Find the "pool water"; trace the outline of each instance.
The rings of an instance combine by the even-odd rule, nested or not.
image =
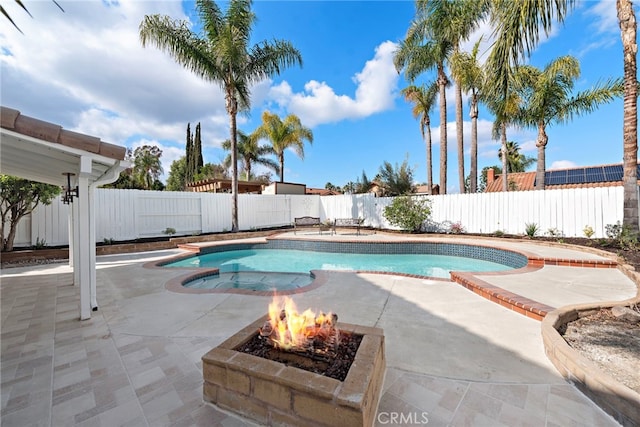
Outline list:
[[[425,254],[358,254],[307,251],[283,249],[247,249],[210,253],[191,257],[164,265],[167,267],[195,267],[218,268],[221,274],[217,276],[208,276],[189,283],[184,286],[206,288],[239,288],[256,289],[250,286],[252,282],[260,288],[283,289],[284,282],[291,282],[289,289],[306,285],[312,280],[308,274],[312,270],[370,271],[400,273],[443,278],[450,278],[449,271],[473,271],[478,272],[510,270],[512,267],[493,262],[462,257]],[[263,273],[299,273],[294,281],[293,276],[279,277]],[[298,275],[309,278],[309,281],[303,280]],[[250,272],[259,273],[251,276]]]

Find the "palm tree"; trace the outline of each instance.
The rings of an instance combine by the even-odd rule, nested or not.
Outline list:
[[[637,172],[637,155],[638,151],[637,140],[637,67],[636,19],[631,0],[617,0],[616,5],[624,55],[624,91],[623,140],[623,175],[624,199],[623,224],[629,227],[633,233],[638,233],[639,227]]]
[[[488,68],[491,72],[492,91],[506,97],[513,68],[518,65],[525,54],[529,55],[538,42],[543,31],[546,36],[551,32],[553,21],[562,23],[568,12],[575,4],[575,0],[520,0],[516,2],[512,0],[491,0],[490,15],[494,30],[495,41],[487,62]]]
[[[518,93],[513,90],[513,83],[507,86],[508,92],[506,97],[499,93],[488,91],[482,93],[481,98],[488,108],[495,116],[492,132],[493,139],[500,139],[503,181],[503,186],[502,190],[505,192],[509,191],[508,180],[507,149],[507,127],[516,123],[522,101]],[[486,87],[486,83],[482,86]]]
[[[514,173],[525,172],[526,168],[527,168],[537,160],[533,157],[529,157],[525,155],[520,152],[520,148],[517,142],[512,141],[508,141],[506,145],[506,159],[507,171],[510,173]],[[502,156],[503,150],[499,148],[498,153],[499,160],[502,160]]]
[[[537,127],[538,133],[536,144],[538,151],[535,189],[545,189],[545,173],[546,169],[545,152],[548,141],[546,127],[553,123],[563,123],[569,121],[575,116],[593,111],[601,104],[612,101],[615,97],[622,94],[622,81],[609,81],[573,95],[572,92],[575,80],[580,77],[580,67],[577,59],[569,55],[560,57],[552,61],[542,70],[530,65],[516,67],[516,76],[514,89],[520,93],[522,101],[517,119],[518,124],[531,127]]]
[[[238,154],[243,163],[243,170],[247,181],[251,179],[252,175],[252,164],[259,164],[264,166],[278,174],[279,171],[277,163],[272,159],[264,156],[276,154],[271,146],[263,145],[258,145],[259,138],[254,134],[247,135],[239,129],[237,135],[237,146]],[[231,150],[231,140],[225,140],[222,144],[222,148],[226,150]],[[231,166],[231,154],[229,154],[223,163],[227,166]]]
[[[249,47],[252,28],[257,16],[251,11],[252,0],[231,0],[224,15],[215,2],[208,0],[196,0],[196,6],[205,38],[201,38],[190,29],[190,23],[185,21],[174,21],[170,16],[146,15],[139,27],[140,36],[143,47],[150,43],[170,54],[176,61],[205,79],[219,84],[225,93],[225,107],[229,116],[232,164],[232,232],[238,231],[238,209],[237,131],[236,119],[238,112],[247,112],[250,107],[250,85],[279,74],[282,69],[289,66],[302,63],[301,53],[289,42],[281,40],[264,41]]]
[[[513,92],[509,87],[513,82],[513,70],[520,63],[523,56],[530,53],[537,44],[543,31],[547,36],[550,32],[554,21],[563,22],[568,11],[574,4],[576,0],[521,0],[516,2],[512,0],[490,0],[490,12],[491,22],[494,28],[495,41],[486,64],[486,81],[484,98],[492,100],[498,131],[501,135],[503,154],[506,153],[506,128],[511,112],[505,110],[514,107],[513,96]],[[503,191],[508,191],[507,180],[504,179]],[[507,161],[505,155],[503,162]]]
[[[477,192],[478,173],[477,168],[477,156],[478,152],[477,131],[477,124],[479,113],[478,107],[484,78],[484,73],[478,59],[479,48],[482,38],[474,45],[471,53],[461,52],[457,52],[452,58],[451,63],[452,75],[462,90],[466,93],[470,92],[470,96],[469,100],[470,106],[471,128],[470,177],[469,184],[469,191],[473,193]]]
[[[428,194],[432,194],[433,181],[432,176],[432,142],[430,124],[430,115],[435,103],[436,94],[438,93],[438,88],[437,83],[433,82],[428,85],[419,86],[411,85],[401,90],[401,92],[406,101],[413,103],[412,113],[414,118],[419,119],[420,129],[421,135],[426,145],[426,161]]]
[[[154,182],[158,180],[163,171],[160,159],[162,152],[157,146],[144,145],[135,149],[134,154],[133,174],[136,180],[141,184],[144,189],[149,190],[153,188]]]
[[[485,1],[420,0],[419,1],[424,10],[432,15],[430,22],[436,34],[443,34],[444,38],[451,41],[453,45],[452,57],[448,58],[449,65],[453,68],[453,58],[460,53],[460,43],[468,38],[472,31],[476,29],[479,22],[488,10],[489,3]],[[452,68],[452,77],[455,82],[456,110],[456,129],[459,179],[461,193],[465,193],[464,150],[462,103],[462,85]]]
[[[304,141],[306,140],[311,144],[313,141],[313,134],[311,130],[303,125],[298,117],[293,114],[288,115],[283,122],[278,115],[265,111],[262,115],[262,123],[255,131],[257,138],[266,138],[271,142],[273,150],[278,158],[280,174],[280,182],[284,182],[284,153],[286,149],[292,148],[301,159],[304,159]]]
[[[447,134],[446,89],[450,82],[445,72],[445,67],[450,61],[453,54],[458,51],[460,42],[466,39],[476,27],[479,21],[488,10],[489,1],[416,0],[416,15],[404,39],[397,50],[394,59],[394,64],[398,72],[403,69],[407,78],[412,81],[421,73],[435,68],[437,72],[437,81],[440,91],[440,186],[442,194],[446,194],[447,184],[446,170],[447,166]],[[462,93],[460,85],[456,82],[456,122],[458,149],[458,166],[461,192],[464,192],[464,154],[462,104]]]
[[[419,4],[423,2],[418,1],[416,18],[412,22],[405,38],[399,44],[394,56],[394,64],[398,72],[404,69],[406,78],[412,82],[422,73],[435,67],[437,74],[436,82],[439,89],[440,129],[440,194],[446,194],[447,184],[447,123],[446,100],[446,88],[450,83],[445,71],[445,63],[453,51],[454,45],[451,41],[434,32],[435,26],[430,25],[431,20],[436,20],[435,14],[429,15]]]

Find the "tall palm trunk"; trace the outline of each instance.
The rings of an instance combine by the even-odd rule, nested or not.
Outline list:
[[[629,227],[636,234],[639,230],[639,218],[637,172],[637,74],[637,54],[636,33],[637,25],[631,0],[617,0],[616,5],[624,53],[624,91],[623,148],[623,175],[624,197],[623,224]]]
[[[501,126],[501,139],[502,161],[502,165],[503,187],[503,192],[507,192],[509,190],[508,183],[507,160],[507,137],[506,130],[507,126],[503,119]]]
[[[538,123],[538,135],[536,143],[537,151],[537,160],[536,175],[535,190],[544,190],[546,185],[545,181],[546,165],[546,146],[548,142],[548,137],[546,133],[544,123]]]
[[[448,80],[444,71],[444,65],[440,62],[438,65],[438,78],[437,78],[440,94],[439,98],[440,104],[440,185],[440,194],[447,194],[447,123],[446,100],[446,85],[448,84]]]
[[[433,185],[432,170],[433,166],[432,157],[432,139],[430,127],[430,119],[426,115],[425,125],[427,132],[425,140],[426,146],[426,154],[427,176],[427,184],[428,188],[427,190],[427,194],[432,195]]]
[[[284,152],[278,154],[279,163],[280,167],[280,182],[283,183],[284,181]]]
[[[238,178],[237,155],[237,123],[236,119],[237,113],[237,101],[233,93],[229,89],[225,95],[226,107],[230,120],[230,130],[231,152],[232,176],[231,182],[232,198],[232,221],[231,232],[236,232],[239,230],[238,221]]]
[[[477,122],[479,113],[478,108],[477,94],[474,92],[471,96],[470,116],[472,121],[471,124],[471,143],[470,166],[470,193],[477,193],[477,153],[478,149],[477,142]]]
[[[246,161],[245,166],[246,179],[248,182],[251,178],[251,163],[250,161]]]
[[[458,165],[458,170],[460,186],[460,193],[465,193],[466,191],[465,187],[464,156],[464,139],[463,135],[462,96],[462,91],[460,86],[456,81],[456,86],[455,90],[456,94],[456,123],[457,143]]]

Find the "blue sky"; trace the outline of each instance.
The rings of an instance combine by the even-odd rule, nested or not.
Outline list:
[[[219,146],[229,135],[223,95],[218,86],[205,82],[176,64],[167,54],[153,47],[141,48],[137,28],[145,15],[155,13],[183,20],[193,16],[194,6],[192,2],[119,0],[59,2],[66,12],[61,13],[51,1],[24,1],[35,19],[30,18],[10,1],[2,2],[25,34],[21,34],[4,21],[0,29],[0,100],[3,106],[19,109],[23,114],[61,124],[64,128],[100,137],[104,141],[133,148],[147,143],[161,147],[166,178],[171,162],[184,155],[186,125],[201,122],[204,162],[220,163],[228,153]],[[414,14],[413,1],[272,1],[258,0],[253,3],[258,20],[253,32],[254,42],[276,38],[289,40],[301,51],[304,66],[287,69],[281,74],[252,88],[252,108],[248,116],[239,117],[239,129],[251,133],[259,124],[264,109],[284,116],[294,112],[314,133],[314,144],[305,146],[304,161],[291,152],[285,154],[285,181],[322,189],[327,182],[340,186],[358,179],[364,171],[371,180],[385,161],[399,165],[407,158],[417,183],[426,182],[425,146],[410,107],[398,93],[409,83],[393,69],[392,57],[397,42],[403,38]],[[600,81],[623,74],[623,58],[614,0],[579,2],[567,20],[542,41],[527,61],[540,68],[559,56],[569,54],[578,57],[582,71],[574,90],[585,90]],[[622,103],[621,99],[581,118],[548,127],[547,169],[622,162]],[[499,164],[497,153],[500,143],[491,139],[492,116],[481,108],[479,127],[479,168]],[[458,193],[454,98],[453,91],[448,92],[448,192]],[[534,129],[508,129],[508,139],[517,142],[527,156],[536,156]],[[439,114],[432,114],[434,183],[439,177]],[[463,47],[468,50],[483,33],[483,52],[487,50],[492,29],[484,23]],[[468,104],[465,97],[465,175],[469,172],[470,125]],[[434,78],[428,73],[420,81]]]

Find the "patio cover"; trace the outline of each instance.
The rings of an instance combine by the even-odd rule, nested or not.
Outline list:
[[[117,179],[121,171],[131,166],[125,159],[126,148],[101,141],[99,138],[66,130],[58,125],[22,115],[18,110],[0,106],[0,173],[19,177],[30,180],[60,186],[67,186],[67,178],[65,173],[72,173],[71,188],[78,187],[78,197],[74,199],[69,213],[70,253],[70,264],[73,268],[74,285],[80,287],[80,320],[90,319],[92,310],[97,310],[96,285],[96,270],[94,189],[99,186],[113,182]]]

